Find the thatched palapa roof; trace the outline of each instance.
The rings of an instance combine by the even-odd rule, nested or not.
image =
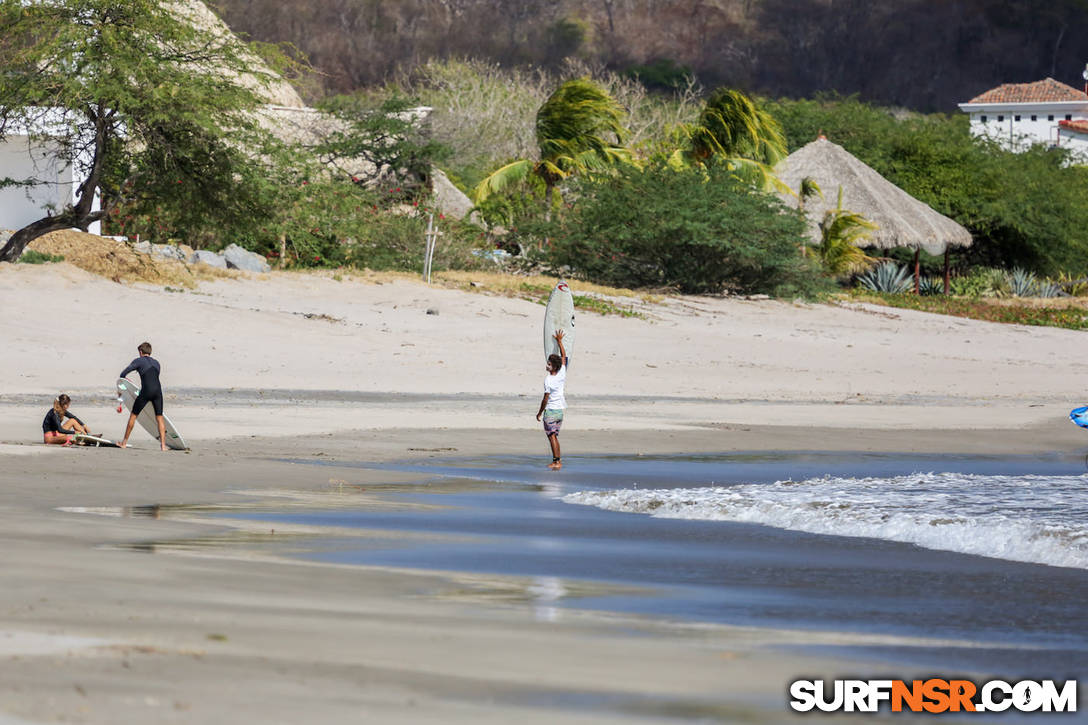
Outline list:
[[[254,91],[269,104],[283,107],[304,108],[304,103],[293,87],[285,80],[281,78],[254,54],[244,49],[240,40],[236,42],[254,71],[254,75],[243,75],[235,78],[241,85]],[[195,27],[218,38],[225,39],[235,39],[234,34],[224,22],[201,0],[172,0],[171,7],[180,19],[186,20]]]
[[[803,179],[810,178],[818,184],[824,195],[806,199],[804,207],[810,226],[810,236],[817,242],[820,238],[819,224],[827,211],[837,208],[839,188],[842,187],[842,209],[862,215],[879,226],[865,241],[865,245],[885,249],[898,247],[921,248],[934,255],[943,254],[949,246],[970,246],[972,239],[967,229],[918,200],[887,180],[843,148],[822,137],[791,154],[775,167],[776,176],[797,194]],[[799,197],[783,194],[782,198],[791,206],[798,207]]]

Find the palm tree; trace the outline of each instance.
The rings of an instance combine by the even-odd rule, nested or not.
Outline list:
[[[559,86],[539,108],[536,118],[536,136],[540,160],[520,159],[497,169],[475,187],[474,198],[477,204],[496,194],[502,194],[526,182],[543,184],[546,208],[551,209],[555,188],[565,179],[573,174],[610,169],[618,163],[631,162],[630,153],[622,145],[627,132],[622,123],[626,111],[608,93],[587,78],[569,80]]]
[[[816,180],[808,176],[802,177],[800,188],[798,194],[798,198],[799,202],[798,207],[801,212],[804,213],[804,207],[807,200],[811,198],[818,197],[823,198],[823,192]]]
[[[878,228],[876,224],[857,213],[851,212],[842,208],[843,189],[840,185],[836,209],[828,210],[820,224],[821,242],[816,248],[816,252],[826,272],[834,278],[863,271],[869,268],[876,260],[865,254],[858,244]]]
[[[798,208],[803,218],[805,217],[805,204],[809,198],[818,197],[823,198],[823,192],[816,180],[808,176],[804,176],[801,181],[800,188],[798,192]],[[807,245],[803,243],[801,246],[802,257],[807,256]]]
[[[761,108],[750,98],[738,90],[719,88],[710,95],[693,130],[691,138],[691,153],[702,162],[714,156],[728,158],[740,157],[771,166],[787,156],[787,144],[781,127],[771,114]]]
[[[740,178],[765,190],[780,189],[784,187],[773,174],[772,167],[787,155],[787,144],[781,127],[771,114],[759,107],[750,97],[734,89],[719,88],[709,96],[696,124],[683,124],[677,130],[684,146],[669,158],[672,165],[703,166],[714,161],[725,163]]]

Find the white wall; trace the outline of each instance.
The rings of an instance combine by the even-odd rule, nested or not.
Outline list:
[[[0,229],[16,230],[45,216],[51,210],[55,213],[72,202],[80,181],[73,178],[74,173],[72,165],[60,159],[37,141],[33,146],[26,135],[9,135],[0,141],[0,178],[10,178],[14,180],[36,179],[48,183],[27,187],[5,187],[0,190]],[[97,233],[100,225],[96,223],[88,230]],[[98,208],[97,199],[94,208]]]
[[[1065,114],[1003,112],[971,113],[971,133],[976,136],[987,136],[1014,150],[1023,150],[1034,143],[1049,145],[1057,142],[1058,121],[1065,119]],[[1081,118],[1080,114],[1072,114],[1074,119]],[[1053,115],[1054,121],[1047,120]],[[983,117],[987,118],[986,122],[981,121]],[[1017,115],[1022,120],[1016,121]],[[1032,121],[1032,115],[1036,120]]]
[[[1065,145],[1068,132],[1063,132],[1059,139],[1059,122],[1068,117],[1072,120],[1088,120],[1088,104],[1081,102],[1059,102],[1051,104],[1036,103],[1026,104],[960,104],[960,108],[970,114],[970,132],[977,137],[989,137],[1013,151],[1025,150],[1033,144],[1056,145]]]

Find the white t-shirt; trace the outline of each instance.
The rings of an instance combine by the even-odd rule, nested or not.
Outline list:
[[[544,388],[549,397],[546,406],[546,410],[562,410],[566,408],[564,392],[566,373],[566,367],[564,364],[557,373],[547,375],[544,382]]]

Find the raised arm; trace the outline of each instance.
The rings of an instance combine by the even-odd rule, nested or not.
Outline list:
[[[559,349],[561,359],[564,366],[567,364],[567,358],[564,347],[563,342],[564,333],[562,330],[558,330],[554,336],[557,342]]]

